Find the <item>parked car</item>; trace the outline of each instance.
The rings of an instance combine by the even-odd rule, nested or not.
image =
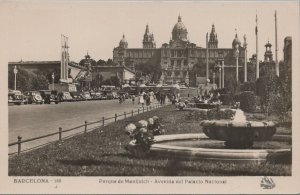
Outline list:
[[[44,90],[40,90],[40,93],[43,99],[44,99],[44,103],[47,104],[51,104],[49,103],[54,102],[56,104],[60,103],[59,102],[59,99],[57,95],[57,91]]]
[[[113,99],[114,99],[114,96],[112,92],[110,91],[103,91],[103,92],[107,98],[108,100]]]
[[[91,92],[91,98],[94,100],[102,100],[102,98],[103,94],[100,92]]]
[[[9,90],[8,97],[8,103],[10,104],[21,105],[22,103],[27,104],[27,100],[25,96],[23,95],[21,91],[17,90]]]
[[[87,92],[82,92],[81,94],[83,98],[83,100],[92,100],[92,98],[90,94],[90,92],[86,91]]]
[[[34,103],[39,104],[43,104],[44,102],[44,100],[41,95],[39,91],[29,91],[25,92],[25,94],[26,98],[27,96],[27,100],[28,104],[32,104]]]
[[[82,101],[83,99],[83,98],[80,92],[70,92],[71,96],[72,96],[74,101]]]
[[[69,102],[74,101],[74,100],[71,95],[70,92],[60,92],[58,95],[58,97],[61,103],[62,102]]]
[[[101,92],[97,92],[96,95],[99,94],[98,96],[100,97],[100,100],[106,100],[107,99],[107,95],[106,97],[105,93]]]

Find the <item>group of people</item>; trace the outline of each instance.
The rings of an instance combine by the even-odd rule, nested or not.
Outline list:
[[[140,91],[138,100],[140,101],[137,103],[142,105],[142,106],[143,108],[145,103],[148,107],[150,105],[154,102],[155,96],[155,95],[152,89],[150,89],[146,92],[145,92],[142,90]],[[134,103],[134,100],[133,101]]]

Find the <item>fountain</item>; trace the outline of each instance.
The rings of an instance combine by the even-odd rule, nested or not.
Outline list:
[[[245,148],[249,148],[253,146],[254,141],[265,141],[270,140],[273,135],[275,134],[276,130],[276,124],[273,122],[267,122],[247,121],[245,116],[242,110],[237,109],[233,120],[205,120],[200,123],[203,127],[203,131],[210,139],[225,141],[225,146],[228,148],[239,148],[243,149]]]
[[[153,142],[147,154],[169,158],[178,158],[186,160],[211,160],[237,162],[252,162],[271,161],[275,162],[279,159],[286,159],[287,157],[291,157],[291,152],[290,137],[283,141],[282,137],[275,135],[276,129],[276,123],[269,121],[270,122],[247,121],[245,116],[242,110],[236,109],[234,117],[230,120],[226,120],[222,119],[218,120],[205,120],[201,122],[201,126],[203,126],[203,133],[191,134],[175,134],[154,136]],[[137,146],[135,141],[131,141],[129,145],[132,151],[136,151]]]

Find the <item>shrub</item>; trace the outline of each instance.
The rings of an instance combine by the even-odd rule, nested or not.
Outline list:
[[[220,96],[220,100],[222,103],[222,105],[229,105],[229,106],[233,105],[234,102],[233,95],[229,94],[224,94]]]
[[[256,84],[253,82],[246,82],[242,84],[241,83],[240,90],[243,91],[256,91]]]
[[[235,111],[234,111],[230,109],[221,110],[218,108],[214,108],[216,109],[211,109],[207,111],[203,110],[196,110],[192,111],[187,115],[186,116],[186,120],[193,120],[197,121],[202,120],[213,120],[218,119],[216,120],[224,119],[228,119],[228,120],[232,119],[233,116],[234,118]]]
[[[246,91],[242,92],[239,96],[240,107],[243,111],[247,112],[251,112],[255,111],[256,107],[255,95],[254,92],[250,91]]]
[[[215,120],[215,119],[219,120],[222,119],[226,119],[228,120],[233,118],[235,114],[235,111],[234,111],[230,109],[221,110],[217,108],[209,110],[207,112],[207,119],[211,120]]]
[[[214,93],[218,94],[216,93],[223,94],[227,94],[228,93],[228,89],[226,88],[217,88],[219,89],[215,89],[214,92]]]
[[[196,120],[194,121],[202,120],[206,120],[207,118],[207,114],[205,110],[194,110],[190,112],[185,116],[186,121],[187,120]]]

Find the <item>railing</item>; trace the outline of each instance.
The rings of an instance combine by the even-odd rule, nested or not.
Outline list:
[[[118,119],[125,119],[129,117],[133,117],[136,112],[138,114],[146,112],[162,107],[162,106],[158,104],[156,105],[139,108],[136,110],[131,110],[131,112],[124,112],[123,114],[119,114],[118,116],[117,112],[113,117],[107,117],[109,118],[102,117],[102,119],[97,121],[91,122],[89,122],[85,121],[83,125],[81,125],[68,129],[63,130],[60,126],[57,133],[55,132],[37,137],[24,140],[23,141],[21,136],[17,136],[17,141],[12,143],[8,143],[9,148],[11,146],[17,145],[17,152],[13,153],[10,153],[9,155],[17,153],[19,155],[22,151],[22,143],[24,143],[29,142],[56,135],[58,135],[58,141],[62,141],[63,137],[63,133],[73,131],[80,128],[84,127],[84,130],[78,133],[85,133],[88,131],[88,126],[91,125],[95,124],[100,123],[100,125],[93,128],[92,130],[96,129],[97,128],[103,127],[107,124],[109,124],[113,122],[107,123],[105,125],[105,121],[110,120],[114,120],[115,123]],[[54,141],[51,141],[46,143],[42,144],[42,146],[50,143]],[[25,150],[30,150],[37,147],[33,147]]]

